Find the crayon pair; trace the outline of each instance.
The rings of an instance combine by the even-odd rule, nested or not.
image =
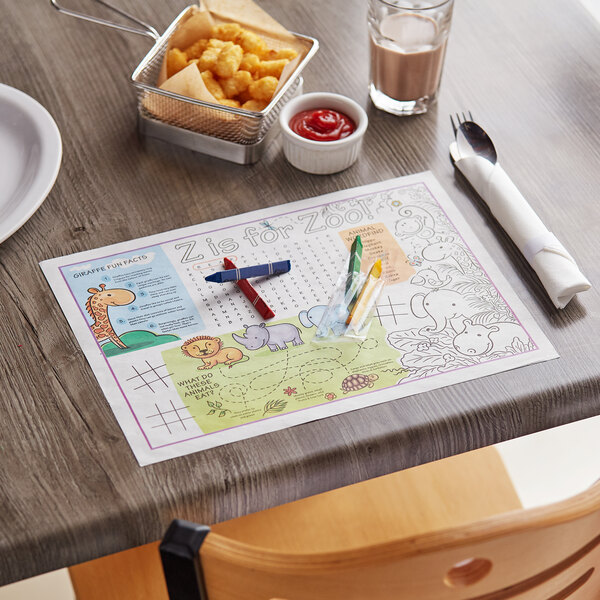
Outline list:
[[[348,307],[349,314],[346,320],[346,325],[353,325],[355,330],[360,330],[370,307],[370,301],[379,284],[382,271],[382,262],[379,258],[372,266],[363,285],[351,301]],[[360,235],[357,235],[351,247],[347,281],[346,284],[346,293],[350,290],[355,279],[359,276],[361,268],[363,244]]]
[[[273,318],[275,313],[260,296],[256,290],[246,279],[253,277],[266,276],[289,272],[292,263],[288,260],[241,268],[237,268],[235,264],[229,259],[225,257],[224,264],[225,270],[217,272],[205,277],[206,281],[218,283],[230,282],[234,281],[238,287],[265,320]]]

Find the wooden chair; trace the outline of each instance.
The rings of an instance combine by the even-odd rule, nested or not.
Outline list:
[[[113,556],[76,567],[71,573],[78,598],[173,600],[500,600],[599,600],[600,588],[600,483],[571,499],[552,505],[524,511],[494,448],[487,448],[340,489],[216,525],[212,529],[182,522],[173,522],[161,546],[167,585],[161,577],[156,546],[147,546],[145,573],[136,580],[132,550],[123,553],[130,561],[123,575],[131,587],[129,592],[102,591],[96,596],[85,595],[84,585],[95,588],[118,570]],[[90,565],[108,560],[103,571],[91,572]]]

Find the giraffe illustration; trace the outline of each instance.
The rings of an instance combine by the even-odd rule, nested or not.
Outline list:
[[[109,340],[120,348],[127,348],[113,329],[108,314],[108,307],[128,305],[134,301],[136,297],[134,293],[128,290],[119,288],[105,290],[105,284],[100,284],[100,289],[94,288],[89,288],[88,293],[92,294],[88,299],[86,303],[86,309],[94,321],[91,328],[98,342]]]

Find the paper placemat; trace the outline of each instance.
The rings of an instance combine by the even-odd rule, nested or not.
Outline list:
[[[551,345],[433,175],[427,172],[291,203],[42,262],[41,267],[100,384],[140,465],[145,465],[299,424],[558,357]],[[369,257],[389,256],[384,274],[388,283],[379,299],[366,340],[313,343],[314,334],[339,274],[344,271],[348,244],[359,233],[364,245],[363,271],[369,270]],[[226,256],[239,267],[288,259],[293,263],[290,273],[254,280],[253,285],[277,315],[266,324],[235,285],[206,283],[203,277],[221,269]]]

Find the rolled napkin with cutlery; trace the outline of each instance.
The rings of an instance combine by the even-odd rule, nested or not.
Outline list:
[[[560,309],[564,308],[577,293],[588,290],[592,285],[581,272],[573,258],[558,239],[547,228],[499,164],[491,162],[482,156],[476,155],[461,156],[456,141],[450,145],[450,153],[456,166],[486,203],[493,215],[513,241],[535,271],[555,306]]]

